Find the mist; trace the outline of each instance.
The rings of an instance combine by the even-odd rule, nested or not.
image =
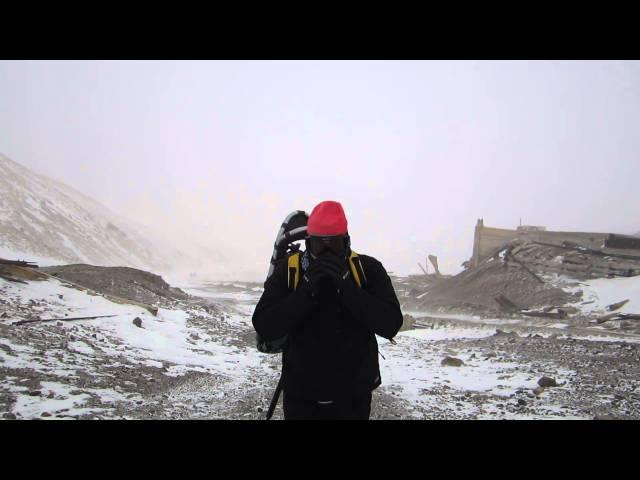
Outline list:
[[[640,62],[625,61],[1,61],[0,66],[0,152],[27,167],[65,183],[185,250],[209,249],[202,259],[202,274],[260,281],[265,278],[277,228],[288,213],[299,208],[308,212],[321,200],[339,200],[345,208],[354,250],[376,257],[395,274],[420,273],[417,264],[429,254],[438,255],[441,272],[455,274],[471,255],[475,222],[481,217],[488,226],[512,228],[521,223],[556,229],[631,234],[640,231],[638,179],[640,175]]]

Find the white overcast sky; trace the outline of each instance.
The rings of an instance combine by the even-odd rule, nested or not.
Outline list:
[[[237,257],[239,270],[255,272],[256,280],[263,280],[277,229],[286,214],[295,209],[310,211],[317,202],[329,199],[341,201],[347,213],[354,250],[376,256],[391,272],[419,273],[416,263],[429,254],[438,254],[444,273],[458,273],[461,262],[470,257],[475,223],[481,216],[489,226],[512,228],[520,224],[543,225],[550,229],[631,233],[640,231],[640,62],[628,61],[1,61],[0,66],[0,152],[34,170],[64,182],[118,212],[184,240],[196,240],[214,248],[229,249],[232,243],[246,253]]]

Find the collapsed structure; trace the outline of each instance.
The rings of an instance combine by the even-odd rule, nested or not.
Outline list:
[[[547,231],[545,227],[521,226],[514,230],[493,228],[484,226],[483,219],[479,219],[475,229],[473,254],[468,266],[477,267],[483,260],[492,256],[497,251],[507,248],[508,256],[507,262],[511,268],[521,268],[526,266],[539,271],[562,274],[577,278],[591,278],[640,275],[640,238],[635,236],[605,233]]]
[[[631,277],[640,275],[640,237],[607,233],[571,232],[548,231],[545,227],[521,226],[514,230],[486,227],[480,218],[475,229],[473,252],[471,259],[463,264],[465,270],[455,276],[413,275],[406,279],[394,279],[404,311],[462,311],[493,314],[498,313],[563,318],[579,312],[570,305],[582,301],[582,293],[578,287],[580,282],[600,278]]]

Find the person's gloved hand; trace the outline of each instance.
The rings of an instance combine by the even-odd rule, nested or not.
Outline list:
[[[351,275],[348,261],[345,257],[341,257],[331,254],[326,254],[318,257],[315,261],[316,267],[329,277],[332,283],[339,292],[350,282],[350,277]]]
[[[302,281],[301,283],[303,288],[308,295],[312,297],[318,297],[323,285],[327,282],[331,282],[330,274],[321,267],[321,265],[314,261],[305,272],[302,277]]]

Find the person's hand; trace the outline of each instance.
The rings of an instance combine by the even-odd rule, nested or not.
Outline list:
[[[304,273],[302,277],[302,287],[310,297],[318,297],[323,283],[331,282],[330,274],[321,267],[315,260]]]
[[[346,258],[331,254],[326,254],[318,257],[315,261],[317,268],[329,277],[336,289],[341,290],[346,283],[348,282],[351,275],[348,261]]]

